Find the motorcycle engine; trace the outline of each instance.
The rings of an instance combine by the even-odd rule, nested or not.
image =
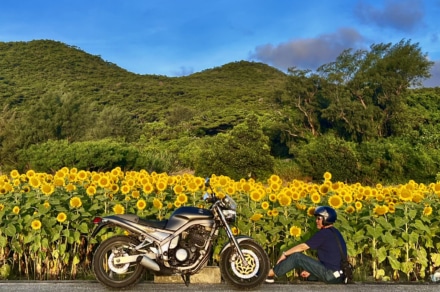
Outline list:
[[[191,265],[201,256],[201,250],[203,250],[209,238],[210,233],[204,226],[200,225],[194,225],[189,228],[181,233],[180,237],[179,242],[176,247],[168,251],[169,263],[172,265],[186,266]]]

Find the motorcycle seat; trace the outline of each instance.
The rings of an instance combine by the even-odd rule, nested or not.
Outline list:
[[[140,224],[144,226],[148,226],[153,228],[164,229],[168,221],[169,220],[163,220],[159,221],[155,220],[149,220],[143,219],[138,216],[134,214],[123,214],[119,215],[116,215],[116,216],[135,223]]]

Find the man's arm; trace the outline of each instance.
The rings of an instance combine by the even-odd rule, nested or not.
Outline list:
[[[283,252],[281,256],[277,262],[277,264],[282,261],[286,259],[287,257],[288,256],[294,253],[298,252],[302,252],[309,249],[310,247],[305,243],[301,243],[291,248],[284,252]]]

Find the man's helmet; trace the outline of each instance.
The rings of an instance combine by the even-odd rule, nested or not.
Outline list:
[[[315,208],[314,215],[322,218],[322,223],[324,226],[332,224],[337,220],[337,216],[336,212],[333,208],[326,206],[319,206]]]

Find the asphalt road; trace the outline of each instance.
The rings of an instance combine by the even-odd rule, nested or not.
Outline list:
[[[361,292],[374,292],[378,291],[397,292],[438,292],[440,289],[440,284],[435,283],[427,284],[409,284],[379,283],[359,283],[347,285],[340,284],[338,285],[328,285],[321,283],[302,283],[298,284],[263,284],[257,291],[269,291],[273,292],[282,291],[288,291],[303,292],[307,291],[332,292],[354,291]],[[102,291],[111,291],[95,281],[0,281],[0,291],[34,291],[47,291],[66,292],[89,291],[99,292]],[[226,284],[190,284],[188,287],[183,284],[159,284],[151,282],[143,282],[128,291],[165,291],[169,292],[176,291],[183,292],[188,291],[208,291],[212,292],[219,291],[240,291]]]

